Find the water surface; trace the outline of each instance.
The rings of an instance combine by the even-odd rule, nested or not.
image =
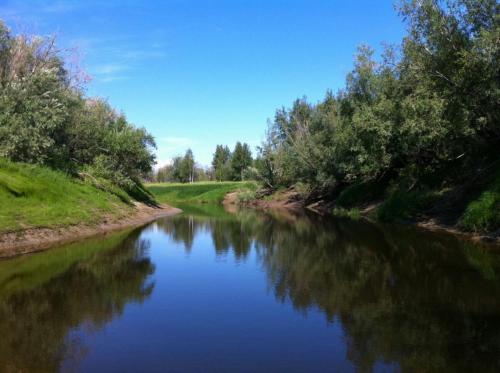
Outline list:
[[[479,371],[500,371],[500,251],[446,235],[431,233],[408,227],[377,226],[366,222],[301,215],[244,211],[230,213],[216,207],[191,207],[181,215],[161,219],[145,227],[54,249],[46,252],[0,262],[0,371],[101,371],[244,372],[267,371],[300,372],[348,371]]]

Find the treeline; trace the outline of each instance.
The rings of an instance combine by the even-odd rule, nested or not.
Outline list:
[[[173,158],[172,163],[159,168],[154,177],[154,181],[161,182],[180,182],[184,183],[198,181],[206,181],[211,180],[211,172],[196,163],[194,157],[192,150],[188,149],[184,156],[177,156]]]
[[[407,32],[400,46],[386,47],[380,58],[375,58],[373,49],[367,46],[360,47],[355,62],[354,69],[347,75],[345,87],[336,93],[328,92],[321,102],[312,104],[303,99],[296,100],[291,107],[277,110],[274,119],[269,126],[266,140],[260,149],[256,164],[260,179],[273,188],[292,185],[300,181],[310,189],[333,197],[350,186],[363,184],[388,182],[400,186],[408,191],[440,184],[450,179],[459,184],[466,184],[498,169],[500,137],[500,28],[499,3],[495,0],[404,0],[397,9],[407,26]],[[500,200],[493,201],[491,207],[498,207]]]
[[[253,167],[254,162],[249,145],[238,141],[232,153],[228,146],[221,145],[217,145],[213,157],[211,168],[204,168],[196,163],[191,149],[187,150],[184,156],[178,156],[174,157],[171,163],[159,169],[154,177],[155,181],[162,182],[177,182],[212,181],[240,181],[244,180],[255,179],[256,173]]]
[[[57,48],[54,39],[37,36],[13,35],[0,19],[0,156],[18,162],[42,164],[80,177],[101,187],[118,186],[137,198],[148,198],[147,192],[142,188],[141,179],[152,171],[155,157],[152,151],[155,146],[154,138],[143,128],[137,128],[129,122],[123,114],[117,112],[104,100],[96,98],[87,98],[84,93],[85,80],[77,69],[69,69],[65,64],[61,53]]]

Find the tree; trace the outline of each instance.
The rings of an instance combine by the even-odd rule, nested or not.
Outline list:
[[[233,176],[235,180],[243,180],[243,173],[245,169],[252,165],[252,155],[250,150],[248,144],[244,143],[242,144],[238,141],[236,144],[234,151],[231,158],[231,167],[233,171]]]
[[[479,169],[478,164],[488,167],[498,161],[498,146],[500,142],[500,114],[499,107],[500,55],[500,4],[495,0],[403,0],[400,6],[400,13],[408,26],[408,32],[400,47],[386,47],[380,60],[374,59],[374,52],[369,46],[361,46],[358,51],[354,68],[347,76],[346,86],[335,95],[329,92],[323,101],[313,105],[302,99],[295,100],[290,109],[278,109],[273,120],[269,122],[267,139],[260,149],[256,164],[261,178],[270,186],[289,186],[300,181],[331,196],[350,184],[370,182],[389,175],[393,178],[404,175],[412,185],[436,178],[440,172],[458,168]]]
[[[216,180],[221,181],[229,179],[229,162],[231,157],[231,153],[228,147],[221,145],[217,145],[215,152],[213,156],[212,165],[214,172]]]
[[[193,153],[191,149],[188,149],[185,154],[180,163],[179,168],[179,178],[181,182],[188,182],[192,183],[194,180],[194,173],[195,163]]]
[[[67,68],[56,47],[56,38],[22,35],[12,36],[0,20],[0,156],[16,161],[42,164],[95,181],[100,178],[104,178],[136,195],[137,190],[142,189],[141,180],[151,173],[155,158],[153,151],[155,144],[153,137],[143,128],[138,128],[128,122],[124,114],[118,113],[105,101],[85,97],[78,69]]]

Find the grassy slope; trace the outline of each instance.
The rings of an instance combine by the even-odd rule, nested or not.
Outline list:
[[[155,197],[159,202],[170,203],[221,203],[227,193],[233,192],[239,190],[246,189],[255,190],[258,186],[253,182],[197,182],[192,184],[170,183],[160,183],[148,184],[146,187]]]
[[[492,231],[500,228],[500,168],[496,173],[495,177],[491,183],[484,189],[479,197],[469,203],[460,221],[461,226],[468,230],[475,231]]]
[[[78,181],[60,172],[54,171],[44,167],[10,162],[0,158],[0,233],[36,227],[58,227],[81,223],[91,223],[106,215],[121,215],[130,212],[132,208],[115,195],[100,190],[90,185]]]

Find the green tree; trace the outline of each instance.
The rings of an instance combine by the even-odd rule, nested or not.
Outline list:
[[[217,145],[215,152],[213,156],[212,165],[214,172],[216,180],[221,181],[229,179],[229,164],[231,157],[231,153],[228,147],[221,145]]]
[[[85,98],[79,71],[66,68],[64,61],[58,53],[55,39],[35,36],[18,35],[14,37],[0,20],[0,157],[5,157],[15,161],[44,164],[85,178],[94,182],[99,178],[105,178],[136,196],[138,190],[142,189],[141,180],[151,173],[155,158],[153,151],[155,144],[153,137],[143,128],[138,128],[128,122],[125,116],[116,112],[104,100]]]
[[[246,169],[252,165],[252,155],[250,150],[248,144],[244,143],[242,144],[238,141],[236,144],[234,151],[231,158],[231,165],[233,172],[233,176],[235,180],[243,180],[243,173]]]
[[[194,180],[195,164],[194,156],[193,153],[191,149],[188,149],[185,154],[180,163],[179,168],[179,178],[181,182],[191,182],[191,184]]]

